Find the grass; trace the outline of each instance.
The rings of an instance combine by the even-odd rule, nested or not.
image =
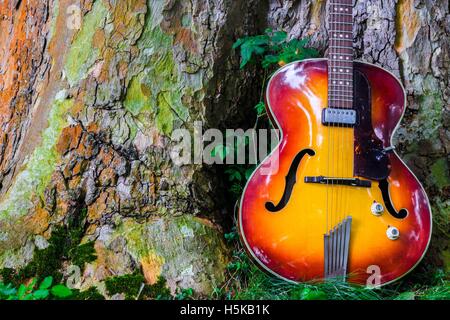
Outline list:
[[[230,233],[226,234],[225,238],[234,248],[232,260],[228,266],[228,273],[227,280],[223,286],[215,290],[212,298],[217,299],[244,300],[257,300],[261,299],[276,300],[450,300],[450,281],[443,270],[424,264],[418,267],[416,271],[394,283],[377,289],[372,289],[339,281],[328,281],[324,283],[311,283],[291,284],[267,274],[259,269],[248,257],[239,241],[235,229]]]

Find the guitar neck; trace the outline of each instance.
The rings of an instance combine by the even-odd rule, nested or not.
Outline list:
[[[329,107],[338,108],[344,108],[351,109],[353,106],[353,11],[352,0],[328,0],[328,11],[329,45],[328,54],[329,66],[328,70],[329,82],[328,86],[329,90],[328,99]]]

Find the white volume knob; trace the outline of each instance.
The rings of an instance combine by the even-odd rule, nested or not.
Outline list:
[[[389,227],[386,232],[387,237],[391,240],[395,240],[399,238],[400,234],[399,230],[395,227]]]
[[[384,210],[383,205],[377,202],[374,202],[371,207],[371,211],[374,215],[378,216],[382,214]]]

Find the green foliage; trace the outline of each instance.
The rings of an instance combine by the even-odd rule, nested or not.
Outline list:
[[[264,102],[260,102],[254,107],[256,111],[258,116],[263,115],[265,112],[265,104]]]
[[[151,285],[145,284],[145,279],[141,272],[137,270],[134,273],[120,276],[113,277],[106,279],[105,284],[106,289],[109,295],[120,294],[125,294],[125,299],[129,300],[144,299],[170,299],[171,297],[170,292],[166,286],[166,282],[164,278],[160,277],[155,284]]]
[[[308,38],[298,40],[298,39],[287,41],[287,33],[283,31],[274,31],[271,29],[267,29],[263,35],[250,36],[238,39],[233,45],[233,49],[240,48],[241,60],[240,68],[244,68],[249,63],[259,57],[261,58],[263,68],[267,68],[275,64],[283,65],[290,62],[318,56],[317,50],[307,47],[309,40]]]
[[[60,284],[53,287],[52,286],[51,292],[55,297],[62,298],[66,298],[72,295],[72,291],[67,287],[64,285]]]
[[[254,107],[257,115],[257,119],[254,128],[257,129],[259,118],[266,115],[265,109],[265,104],[262,100],[266,82],[270,73],[268,70],[275,71],[277,67],[293,61],[317,57],[319,52],[312,48],[308,47],[309,38],[287,40],[287,33],[283,31],[275,31],[271,29],[266,29],[264,34],[260,35],[243,37],[237,40],[233,45],[233,49],[240,49],[241,61],[240,67],[243,68],[252,62],[260,62],[262,67],[265,71],[262,85],[260,101]],[[228,190],[234,198],[239,198],[247,181],[255,169],[256,165],[230,165],[225,171],[229,185]],[[231,152],[235,152],[235,160],[238,155],[239,146],[243,143],[248,144],[248,139],[242,141],[236,141],[233,146],[223,145],[219,145],[212,151],[212,156],[218,155],[223,161]],[[270,122],[266,126],[271,127]]]
[[[96,287],[91,287],[86,290],[82,291],[76,290],[71,290],[73,291],[73,295],[70,299],[77,300],[105,300],[105,297],[101,294],[100,293]]]
[[[63,262],[72,259],[76,265],[83,267],[85,262],[90,262],[96,259],[93,253],[93,244],[89,243],[79,246],[84,233],[84,219],[86,215],[86,209],[81,209],[78,215],[74,215],[70,217],[67,226],[59,226],[55,227],[48,242],[49,244],[47,248],[40,250],[35,250],[32,261],[26,266],[16,272],[9,270],[1,270],[2,277],[4,274],[8,277],[3,277],[4,281],[10,281],[14,284],[18,284],[29,278],[34,277],[41,279],[47,276],[51,276],[59,283],[62,279],[62,275],[60,271]]]
[[[176,300],[192,300],[194,292],[195,291],[191,288],[186,288],[188,289],[182,289],[178,292],[176,296]]]
[[[28,284],[20,284],[18,288],[15,288],[13,284],[10,283],[6,285],[2,282],[0,282],[0,300],[43,300],[49,298],[67,298],[72,295],[72,291],[65,286],[60,284],[53,286],[53,279],[50,275],[41,282],[39,286],[36,286],[37,282],[37,278],[33,278]]]
[[[97,257],[96,254],[93,241],[84,244],[73,247],[69,250],[69,256],[73,264],[82,267],[86,264],[84,263],[89,263],[95,261]]]

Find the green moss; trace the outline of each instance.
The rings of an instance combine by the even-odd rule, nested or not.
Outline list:
[[[58,226],[54,228],[48,241],[49,244],[47,248],[40,250],[35,250],[32,261],[23,268],[19,270],[15,271],[11,269],[3,269],[0,274],[5,275],[10,282],[18,286],[27,279],[34,277],[40,280],[48,276],[52,276],[56,282],[60,282],[63,276],[60,271],[63,261],[68,261],[74,256],[81,268],[86,261],[92,261],[92,255],[85,255],[90,245],[89,243],[80,250],[78,247],[84,234],[85,225],[86,209],[83,209],[69,218],[67,225]],[[73,253],[79,253],[76,255]]]
[[[175,120],[178,118],[183,122],[187,120],[189,116],[188,109],[182,104],[182,97],[187,91],[191,83],[179,76],[179,71],[173,56],[173,37],[163,32],[159,26],[162,18],[161,12],[162,8],[161,4],[157,2],[150,2],[150,7],[146,16],[145,28],[137,44],[141,52],[140,56],[133,62],[134,67],[140,72],[130,76],[130,82],[128,88],[127,95],[124,102],[125,107],[145,125],[149,127],[156,126],[161,134],[170,135],[174,127]],[[150,115],[145,111],[150,111]],[[143,70],[140,69],[145,66]]]
[[[166,135],[170,135],[173,129],[173,122],[174,118],[171,106],[167,100],[170,99],[170,95],[165,92],[158,95],[158,110],[156,118],[157,128]]]
[[[427,90],[419,99],[419,121],[418,125],[420,129],[417,131],[422,133],[423,138],[432,140],[438,137],[439,130],[442,125],[442,110],[443,102],[439,92],[432,92]],[[426,78],[424,80],[424,86],[429,88],[433,84],[426,84],[431,81]]]
[[[92,241],[84,244],[82,244],[72,248],[69,252],[69,256],[73,264],[82,268],[84,267],[85,263],[89,263],[95,261],[97,257],[96,252],[94,246],[94,241]]]
[[[431,172],[433,176],[435,182],[437,186],[441,189],[450,185],[450,181],[448,164],[446,158],[439,158],[431,167]]]
[[[112,277],[105,280],[105,286],[107,291],[109,295],[121,294],[125,294],[125,298],[128,300],[132,300],[136,299],[139,294],[139,299],[167,299],[170,297],[170,293],[166,286],[166,283],[164,279],[160,277],[157,282],[153,285],[149,285],[145,284],[145,279],[141,272],[137,270],[134,273],[120,276]],[[144,286],[141,291],[142,284]]]
[[[56,150],[56,144],[63,128],[67,126],[67,114],[73,105],[73,100],[61,100],[55,101],[50,112],[48,122],[48,127],[43,131],[41,143],[34,151],[26,162],[24,168],[17,176],[12,186],[4,197],[2,202],[0,202],[0,218],[4,218],[12,215],[21,216],[27,213],[33,206],[33,196],[38,196],[42,195],[48,183],[50,182],[51,176],[55,168],[59,156]]]
[[[100,293],[96,287],[90,287],[89,289],[82,291],[72,289],[74,295],[69,298],[72,300],[105,300],[105,297]]]
[[[55,0],[53,7],[53,10],[51,18],[51,23],[50,30],[49,39],[52,39],[53,35],[55,34],[56,24],[58,18],[59,12],[59,0]]]
[[[102,22],[107,16],[108,12],[104,5],[102,0],[96,0],[91,11],[85,16],[82,27],[76,36],[70,48],[65,65],[65,72],[70,85],[72,86],[85,77],[90,67],[96,60],[100,51],[92,45],[93,37],[96,30],[102,27]]]
[[[124,103],[125,108],[129,111],[135,116],[142,112],[145,109],[151,108],[150,104],[149,95],[151,94],[148,89],[146,91],[145,85],[141,83],[141,78],[136,76],[132,78],[127,90],[127,94],[125,98]]]

